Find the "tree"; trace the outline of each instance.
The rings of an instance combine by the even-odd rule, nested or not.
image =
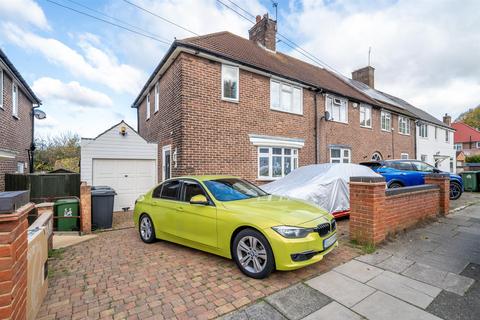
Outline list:
[[[465,123],[469,125],[474,128],[480,128],[480,104],[478,107],[472,108],[467,111],[460,114],[456,121],[460,121]]]
[[[35,171],[50,171],[56,169],[62,168],[79,173],[80,149],[80,137],[76,134],[69,132],[65,132],[54,136],[41,137],[34,140],[36,145],[34,164]]]

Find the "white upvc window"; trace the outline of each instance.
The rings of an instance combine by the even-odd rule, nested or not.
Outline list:
[[[476,142],[476,148],[479,148],[480,150],[480,142]]]
[[[463,148],[463,147],[462,143],[458,143],[454,145],[454,149],[457,151],[461,151]],[[477,142],[477,149],[479,145],[479,142]]]
[[[16,173],[21,174],[23,174],[25,171],[25,163],[23,162],[17,162],[17,168]]]
[[[381,130],[390,132],[391,130],[391,113],[385,111],[381,111]]]
[[[159,82],[157,82],[155,86],[155,96],[154,107],[154,111],[155,113],[159,111]]]
[[[450,139],[450,134],[448,130],[446,128],[445,133],[445,142],[448,143],[449,143]]]
[[[410,122],[408,118],[407,117],[399,116],[398,125],[400,134],[409,135],[410,133]]]
[[[224,100],[236,102],[240,101],[239,100],[239,68],[235,66],[228,65],[222,64],[221,76],[221,80],[222,98]]]
[[[277,179],[283,177],[292,171],[298,168],[298,149],[294,148],[272,147],[268,147],[260,146],[258,149],[258,175],[259,179]]]
[[[331,95],[327,95],[326,98],[326,111],[328,111],[330,115],[331,120],[334,121],[344,123],[348,123],[348,100],[343,98],[336,97]]]
[[[18,115],[19,110],[18,88],[16,84],[14,83],[13,82],[12,91],[12,115],[17,118],[18,118],[19,114]]]
[[[150,99],[150,94],[151,93],[147,94],[146,101],[146,119],[147,121],[150,117],[151,108]]]
[[[351,161],[351,150],[347,148],[336,147],[332,147],[331,149],[330,147],[330,163],[350,163]]]
[[[270,84],[270,108],[274,110],[298,114],[303,114],[303,92],[301,87],[286,83],[276,80],[271,79]]]
[[[4,84],[3,75],[3,71],[4,70],[0,69],[0,108],[3,109],[3,100],[4,95],[3,92]]]
[[[409,154],[407,153],[401,153],[401,159],[406,159],[404,160],[409,159]]]
[[[438,128],[436,127],[434,128],[435,140],[439,139],[438,138]]]
[[[423,138],[427,138],[428,136],[428,125],[426,124],[420,124],[419,129],[419,136]]]
[[[372,126],[372,107],[369,105],[365,104],[361,104],[359,109],[360,111],[360,126],[362,127],[371,128]]]

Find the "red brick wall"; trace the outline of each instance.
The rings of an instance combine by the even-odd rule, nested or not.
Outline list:
[[[0,149],[6,149],[18,153],[15,159],[10,160],[0,160],[0,192],[5,190],[4,177],[5,173],[15,173],[17,169],[17,162],[23,162],[27,164],[25,172],[29,171],[28,165],[29,165],[27,149],[29,149],[32,142],[32,130],[31,119],[32,103],[21,90],[18,84],[19,104],[19,115],[18,119],[12,116],[12,79],[5,70],[3,73],[4,77],[3,108],[0,108]]]
[[[299,166],[315,164],[315,120],[314,91],[303,88],[303,115],[299,115],[277,111],[270,109],[270,78],[240,69],[239,103],[229,102],[221,100],[221,64],[191,54],[181,53],[160,79],[160,111],[154,114],[154,87],[150,92],[151,115],[149,120],[145,120],[146,112],[146,98],[141,103],[139,109],[139,133],[150,142],[158,142],[159,162],[158,178],[162,179],[162,147],[171,144],[172,152],[177,149],[177,168],[172,167],[172,176],[196,174],[221,174],[236,175],[260,183],[257,179],[257,147],[252,145],[248,135],[254,134],[304,139],[305,145],[299,151]],[[329,145],[334,144],[348,145],[352,151],[352,162],[359,162],[369,160],[374,152],[380,152],[384,158],[400,158],[401,153],[408,153],[411,158],[415,156],[414,148],[415,126],[411,123],[411,134],[407,136],[399,134],[397,126],[398,120],[397,116],[392,114],[392,126],[396,129],[393,133],[380,131],[380,109],[372,109],[372,129],[360,127],[359,108],[353,108],[350,101],[349,106],[349,124],[319,121],[319,162],[330,162]],[[318,116],[323,115],[325,108],[325,95],[317,94]]]
[[[388,234],[394,234],[412,226],[425,219],[435,217],[439,214],[447,214],[449,204],[445,202],[445,198],[449,198],[449,178],[434,175],[426,178],[426,182],[430,185],[390,190],[386,192],[384,178],[352,178],[350,182],[350,238],[361,243],[371,243],[376,244],[382,242]]]
[[[28,247],[27,234],[28,223],[27,218],[28,212],[34,208],[34,204],[28,204],[11,214],[4,214],[0,215],[0,314],[0,319],[26,319],[27,276],[27,249]]]

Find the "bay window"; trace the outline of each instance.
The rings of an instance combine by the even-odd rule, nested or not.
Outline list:
[[[330,115],[331,120],[337,122],[348,123],[348,102],[346,99],[335,97],[327,94],[326,99],[326,111],[328,111]]]
[[[270,85],[270,105],[271,109],[281,111],[293,113],[298,114],[303,114],[303,105],[302,88],[300,87],[285,83],[275,80],[271,80]]]
[[[390,132],[391,130],[391,115],[389,112],[381,111],[381,130]]]
[[[372,111],[371,106],[365,104],[361,104],[359,109],[360,111],[360,126],[362,127],[371,128],[372,126],[371,119],[372,115]]]
[[[351,150],[347,148],[333,147],[330,150],[330,163],[350,163],[351,161]]]
[[[258,177],[262,179],[275,179],[283,177],[298,167],[298,149],[293,148],[271,147],[258,147]]]
[[[222,64],[222,71],[221,75],[222,79],[222,99],[230,101],[239,101],[239,68],[235,66],[226,65]]]

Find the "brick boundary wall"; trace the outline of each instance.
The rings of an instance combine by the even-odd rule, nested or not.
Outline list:
[[[360,243],[377,244],[385,240],[389,234],[394,234],[416,224],[420,221],[440,215],[447,215],[449,206],[449,177],[441,174],[433,174],[424,178],[427,184],[418,186],[386,190],[386,183],[383,177],[351,177],[350,182],[350,239]]]
[[[92,230],[91,225],[91,187],[86,182],[82,182],[80,188],[80,230],[81,234],[90,234]]]
[[[27,235],[28,221],[27,219],[28,213],[34,209],[34,203],[29,203],[13,213],[7,214],[0,214],[0,319],[26,319],[27,280],[27,256],[28,242]]]

